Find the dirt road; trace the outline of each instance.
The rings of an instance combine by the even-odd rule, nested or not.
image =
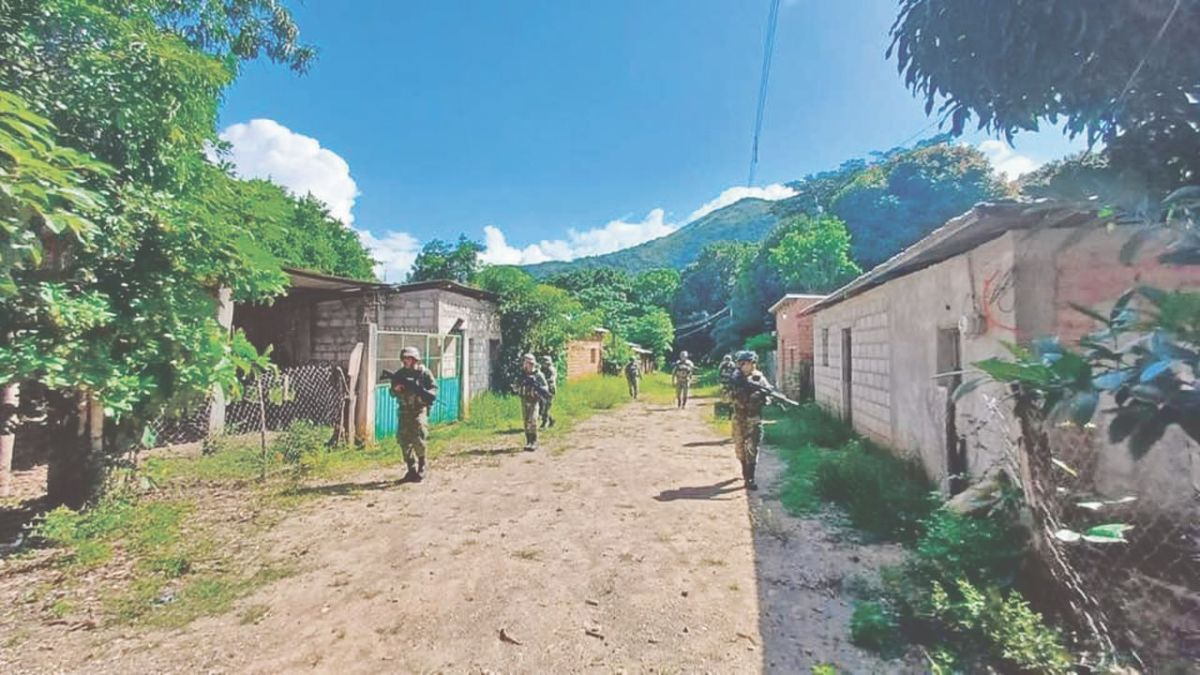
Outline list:
[[[815,663],[834,663],[843,673],[889,670],[846,642],[849,602],[840,589],[845,578],[876,564],[888,551],[851,544],[816,520],[795,520],[783,514],[775,498],[779,464],[769,453],[763,460],[763,490],[749,498],[741,488],[732,448],[703,421],[712,410],[704,402],[686,411],[638,403],[582,423],[547,450],[525,454],[517,448],[485,449],[437,463],[423,485],[396,485],[398,471],[360,477],[349,484],[324,486],[330,495],[270,531],[271,549],[281,558],[297,560],[303,572],[257,591],[226,615],[202,619],[176,632],[103,631],[65,638],[90,641],[86,648],[49,653],[35,661],[48,670],[100,672],[556,672],[807,672]]]

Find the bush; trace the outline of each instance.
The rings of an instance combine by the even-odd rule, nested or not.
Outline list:
[[[289,424],[286,430],[275,437],[269,447],[270,455],[290,465],[297,465],[306,456],[324,452],[328,446],[328,442],[332,435],[332,430],[328,427],[318,426],[307,420],[295,420]]]
[[[933,510],[932,488],[919,465],[914,462],[897,458],[889,453],[861,440],[848,443],[822,460],[815,470],[813,486],[817,495],[843,507],[853,525],[875,536],[905,543],[913,543],[921,535],[921,523]]]
[[[932,585],[930,618],[937,630],[957,643],[957,666],[972,670],[978,655],[1008,666],[1005,670],[1054,674],[1073,673],[1073,660],[1063,645],[1061,634],[1044,622],[1040,614],[1032,610],[1019,593],[1011,592],[1006,596],[996,589],[981,590],[965,579],[958,579],[951,592],[937,581]]]
[[[856,645],[887,656],[899,655],[903,642],[898,623],[890,610],[881,603],[876,601],[856,602],[850,625],[852,642]]]

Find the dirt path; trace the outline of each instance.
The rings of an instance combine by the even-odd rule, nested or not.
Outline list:
[[[271,550],[299,562],[303,573],[261,589],[224,616],[201,619],[181,631],[144,633],[128,629],[62,636],[64,641],[88,641],[24,662],[51,671],[122,672],[586,672],[808,672],[812,665],[828,661],[845,673],[890,670],[846,643],[849,602],[840,589],[846,576],[869,569],[892,552],[850,544],[818,521],[785,517],[775,499],[779,462],[768,453],[762,467],[764,489],[749,499],[741,487],[731,449],[701,418],[712,410],[704,402],[686,411],[638,403],[584,422],[557,442],[565,452],[486,451],[437,464],[422,485],[394,485],[398,471],[364,476],[349,485],[327,486],[331,495],[271,531]]]

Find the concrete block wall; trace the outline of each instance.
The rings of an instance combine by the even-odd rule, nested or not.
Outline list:
[[[892,437],[891,412],[891,347],[889,341],[889,306],[883,289],[876,289],[816,313],[813,317],[813,327],[817,342],[814,369],[815,392],[818,403],[835,414],[845,418],[842,381],[843,345],[843,328],[851,329],[851,415],[855,428],[865,435],[881,443],[888,443]]]
[[[363,316],[364,302],[362,297],[340,299],[316,302],[313,309],[310,345],[311,360],[328,361],[343,364],[347,362],[354,345],[360,340],[361,324]]]
[[[399,330],[426,333],[438,333],[438,308],[440,291],[433,289],[421,291],[387,294],[379,311],[379,325],[382,330]]]
[[[501,339],[500,319],[496,303],[488,300],[450,294],[443,294],[438,303],[437,323],[439,333],[445,333],[451,330],[459,319],[463,320],[468,341],[465,347],[464,358],[468,360],[468,373],[470,389],[473,395],[487,391],[491,384],[491,371],[493,366],[490,362],[489,341]]]

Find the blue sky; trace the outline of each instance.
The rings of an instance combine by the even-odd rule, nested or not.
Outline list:
[[[745,186],[768,0],[677,0],[409,2],[365,0],[343,3],[291,3],[305,39],[318,45],[320,56],[311,72],[303,77],[269,64],[251,64],[228,94],[220,119],[242,175],[267,175],[298,191],[312,190],[355,227],[388,263],[388,278],[396,281],[422,241],[465,234],[489,243],[491,260],[507,263],[601,252],[670,232],[729,188]],[[786,0],[781,11],[760,152],[757,186],[792,180],[909,139],[930,122],[884,57],[895,0]],[[1002,158],[1007,168],[1028,167],[1080,147],[1053,130],[1020,137],[1014,155]],[[733,189],[715,206],[748,193]],[[986,137],[971,135],[963,140],[978,145]],[[993,143],[987,148],[1002,155],[1008,151]],[[757,194],[784,196],[779,188]]]

